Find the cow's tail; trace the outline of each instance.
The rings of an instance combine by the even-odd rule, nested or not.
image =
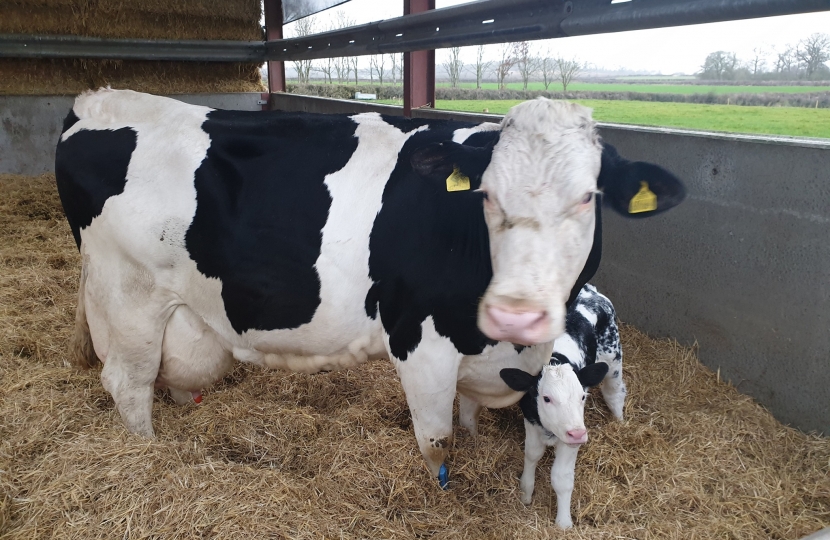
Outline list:
[[[75,321],[75,328],[70,347],[70,361],[77,367],[83,369],[87,369],[95,366],[100,362],[94,350],[86,315],[85,304],[85,284],[87,277],[87,269],[85,263],[82,268],[79,285],[78,298]]]

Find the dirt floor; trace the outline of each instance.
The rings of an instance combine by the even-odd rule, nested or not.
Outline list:
[[[0,534],[3,539],[66,538],[381,538],[796,539],[830,525],[830,440],[805,434],[777,423],[769,413],[702,366],[692,351],[667,340],[653,340],[629,326],[623,326],[626,378],[629,390],[625,424],[613,422],[598,392],[588,399],[586,421],[591,437],[578,456],[573,508],[575,529],[563,533],[554,525],[555,499],[549,482],[552,448],[538,466],[535,501],[527,508],[519,501],[517,478],[523,465],[521,417],[517,407],[483,412],[480,436],[474,439],[459,428],[450,458],[451,489],[442,492],[427,473],[417,449],[405,400],[391,364],[382,360],[343,372],[313,375],[270,372],[243,365],[206,392],[202,405],[179,407],[159,392],[154,408],[155,441],[127,434],[95,370],[79,371],[67,365],[67,345],[74,318],[79,259],[50,178],[0,177]]]

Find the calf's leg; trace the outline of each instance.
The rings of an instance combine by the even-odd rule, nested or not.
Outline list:
[[[557,512],[556,521],[557,525],[564,529],[572,527],[571,512],[570,512],[572,492],[573,492],[576,459],[580,446],[571,446],[557,440],[556,445],[556,453],[551,472],[551,480],[552,486],[557,496]]]
[[[600,386],[603,397],[614,417],[619,421],[623,421],[623,411],[627,390],[623,378],[622,367],[621,363],[615,363],[610,366],[609,371]]]
[[[543,435],[541,427],[531,424],[526,419],[524,422],[526,436],[524,449],[525,455],[523,472],[520,480],[521,498],[522,502],[527,505],[531,503],[535,485],[535,474],[537,465],[544,453],[547,446],[543,439]]]

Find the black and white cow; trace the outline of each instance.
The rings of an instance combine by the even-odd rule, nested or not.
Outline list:
[[[519,402],[524,416],[525,434],[525,461],[520,483],[522,502],[530,505],[534,489],[536,467],[547,446],[556,446],[556,453],[551,472],[551,482],[557,497],[557,524],[563,528],[571,527],[570,503],[574,485],[575,462],[579,448],[588,438],[584,422],[584,406],[588,388],[600,385],[604,399],[615,418],[622,422],[626,389],[622,375],[622,351],[614,307],[611,302],[591,285],[586,284],[566,313],[566,333],[556,339],[550,363],[537,375],[514,368],[501,369],[500,375],[507,385],[517,391],[526,392]]]
[[[685,195],[681,181],[656,165],[626,161],[600,142],[588,109],[575,104],[540,99],[515,106],[500,125],[395,118],[377,114],[329,115],[222,111],[129,91],[101,90],[80,95],[66,120],[56,155],[57,188],[83,260],[74,344],[77,363],[104,362],[101,377],[129,431],[152,437],[151,410],[154,387],[169,386],[182,402],[229,370],[234,359],[269,367],[311,372],[349,367],[373,358],[389,357],[397,369],[411,412],[417,441],[432,474],[438,476],[452,439],[452,405],[457,390],[461,395],[462,424],[473,425],[482,406],[499,407],[513,404],[522,396],[500,381],[499,369],[510,366],[537,373],[550,357],[553,339],[564,331],[565,304],[596,271],[600,255],[598,190],[613,208],[645,218],[677,205]]]

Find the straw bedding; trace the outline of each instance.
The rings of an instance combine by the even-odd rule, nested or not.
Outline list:
[[[830,525],[830,441],[777,424],[770,414],[700,364],[692,351],[667,340],[653,340],[630,326],[622,326],[629,397],[625,423],[613,423],[598,393],[589,398],[585,419],[591,438],[578,455],[573,511],[576,528],[565,533],[554,526],[555,500],[548,478],[553,450],[549,450],[539,467],[534,503],[526,508],[519,501],[517,477],[523,465],[521,416],[516,407],[483,412],[479,437],[473,440],[459,427],[450,457],[451,490],[444,492],[429,478],[417,449],[404,396],[389,361],[377,361],[343,372],[311,376],[267,371],[242,365],[205,393],[203,405],[179,407],[159,392],[154,407],[155,441],[126,434],[95,370],[82,372],[68,366],[66,350],[73,323],[79,260],[50,175],[36,178],[0,175],[0,510],[0,537],[11,539],[52,538],[484,538],[793,539]]]

